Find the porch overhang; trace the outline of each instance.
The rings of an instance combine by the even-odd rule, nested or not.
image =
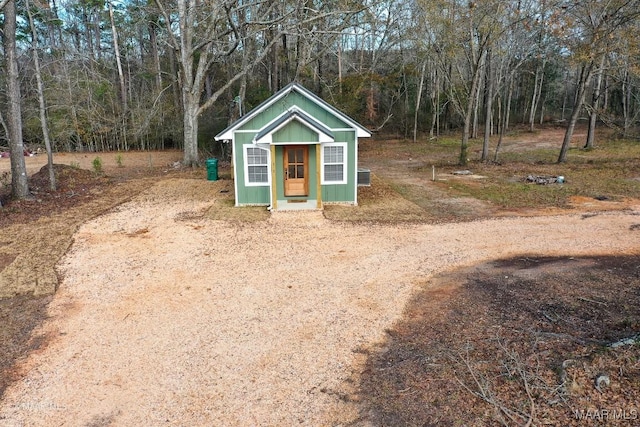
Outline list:
[[[301,145],[334,142],[335,138],[333,132],[324,125],[307,114],[303,111],[296,107],[293,107],[273,120],[261,129],[256,135],[253,140],[253,144],[278,145],[285,145],[292,144]],[[273,141],[273,135],[288,124],[295,120],[303,125],[318,135],[318,140],[305,142],[298,141],[286,142]]]

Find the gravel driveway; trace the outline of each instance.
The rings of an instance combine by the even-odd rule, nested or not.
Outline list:
[[[358,404],[344,397],[354,392],[352,378],[360,372],[368,349],[383,338],[385,331],[399,318],[413,290],[435,273],[496,258],[530,254],[567,255],[638,253],[640,231],[629,230],[640,221],[639,206],[633,212],[501,219],[458,224],[390,226],[345,224],[328,221],[319,213],[278,213],[262,223],[236,223],[208,220],[202,213],[215,204],[217,185],[202,180],[162,180],[142,196],[82,226],[61,265],[62,283],[49,309],[51,317],[38,332],[50,342],[19,365],[25,376],[8,389],[0,408],[0,422],[3,426],[120,425],[313,426],[347,424],[358,418]]]

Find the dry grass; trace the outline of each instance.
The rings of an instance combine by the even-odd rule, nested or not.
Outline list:
[[[136,180],[107,188],[93,190],[96,192],[85,200],[79,200],[79,204],[47,216],[42,216],[32,221],[15,223],[5,226],[0,241],[0,252],[5,257],[10,257],[14,260],[5,266],[0,277],[0,299],[22,294],[44,295],[53,294],[59,283],[55,267],[71,244],[73,235],[81,224],[137,195],[150,185],[150,181]],[[28,203],[22,207],[29,209]]]
[[[326,205],[324,209],[325,217],[332,220],[339,221],[382,223],[414,223],[424,221],[425,211],[414,203],[403,197],[388,184],[372,173],[371,187],[358,187],[358,206],[344,205]]]
[[[364,141],[359,160],[405,198],[424,209],[423,219],[430,221],[466,220],[502,214],[500,211],[517,211],[555,208],[568,209],[574,207],[573,200],[577,198],[601,199],[621,201],[627,198],[640,198],[640,145],[635,141],[609,139],[604,131],[600,136],[597,147],[589,151],[574,147],[569,150],[568,161],[562,164],[556,163],[558,149],[553,141],[561,136],[562,130],[552,129],[533,133],[515,132],[508,138],[499,163],[479,161],[481,141],[470,142],[470,163],[463,167],[457,165],[459,142],[456,138],[445,137],[438,140],[413,142],[404,140],[378,141]],[[566,182],[562,185],[537,185],[524,182],[528,175],[565,176]],[[454,177],[452,173],[465,168],[485,178]],[[432,181],[433,167],[436,173],[436,182]]]
[[[229,221],[235,223],[250,223],[264,221],[269,218],[270,213],[265,206],[251,206],[235,207],[235,202],[232,190],[225,194],[221,194],[215,201],[213,206],[206,211],[205,216],[207,219]]]

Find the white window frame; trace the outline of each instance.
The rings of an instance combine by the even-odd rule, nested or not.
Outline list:
[[[244,144],[243,147],[244,179],[244,183],[246,187],[253,187],[270,186],[271,180],[270,150],[258,146],[253,144]],[[266,166],[267,170],[267,182],[249,182],[249,166]],[[248,149],[259,149],[265,151],[267,156],[267,160],[266,164],[254,165],[256,164],[249,165],[248,160]]]
[[[327,143],[321,144],[321,185],[332,185],[347,184],[348,180],[347,174],[348,168],[348,144],[341,142],[335,142],[331,143]],[[343,157],[342,161],[343,171],[343,180],[339,181],[327,181],[325,178],[325,165],[337,165],[341,163],[329,163],[325,162],[325,147],[331,147],[333,146],[341,146],[343,149]]]

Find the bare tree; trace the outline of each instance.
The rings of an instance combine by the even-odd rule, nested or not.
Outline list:
[[[3,4],[4,16],[4,26],[3,37],[7,79],[8,116],[7,125],[10,150],[12,185],[12,195],[19,199],[29,199],[33,197],[29,191],[27,174],[24,156],[24,146],[22,132],[22,119],[21,98],[16,43],[16,0],[9,0]]]
[[[493,53],[509,51],[508,47],[513,41],[507,39],[514,34],[512,30],[523,22],[530,21],[535,11],[535,2],[523,2],[513,3],[498,1],[460,3],[452,0],[442,0],[435,2],[420,2],[428,34],[432,38],[430,42],[440,69],[439,75],[445,80],[448,100],[446,106],[451,105],[462,120],[462,133],[460,149],[459,164],[464,165],[468,162],[468,147],[479,101],[482,85],[482,79],[490,59],[494,63],[494,58],[487,58],[489,51]],[[486,123],[490,124],[494,89],[493,79],[485,79],[486,84],[491,80],[491,96],[486,98],[485,109],[487,114]],[[514,68],[518,67],[529,54],[529,48],[523,48],[520,54],[520,60],[511,62]],[[488,138],[483,149],[483,161],[488,157]],[[526,44],[530,41],[524,36],[518,43]]]
[[[282,41],[284,36],[297,33],[311,23],[334,16],[344,15],[346,19],[355,12],[331,8],[316,10],[299,3],[289,2],[249,2],[245,3],[225,2],[203,5],[185,0],[177,0],[177,24],[174,16],[161,0],[154,0],[166,23],[170,45],[178,53],[177,58],[180,69],[180,82],[184,112],[183,116],[184,154],[183,163],[188,166],[198,165],[198,121],[201,114],[213,106],[220,96],[248,73],[268,55],[276,44]],[[216,88],[203,103],[202,96],[207,76],[214,64],[223,62],[240,47],[246,47],[251,39],[265,39],[265,45],[243,64],[236,74],[225,81],[216,82]],[[237,24],[245,18],[238,18],[240,13],[247,18],[241,31]],[[298,13],[300,7],[304,9],[304,14]],[[302,17],[299,21],[295,16]]]
[[[28,18],[32,37],[32,44],[33,56],[37,86],[37,91],[39,106],[39,112],[41,125],[45,147],[47,153],[50,188],[52,191],[56,191],[56,184],[55,173],[53,163],[53,157],[46,112],[46,105],[44,95],[44,88],[40,66],[38,37],[29,0],[25,0],[25,4],[27,9]]]
[[[122,134],[125,140],[124,144],[126,148],[128,146],[126,138],[127,138],[126,126],[128,111],[128,97],[126,84],[122,65],[118,37],[118,32],[115,24],[113,6],[111,2],[108,2],[108,7],[113,40],[114,51],[117,67],[120,90],[122,123],[123,129]]]
[[[481,157],[481,161],[487,161],[489,157],[489,146],[491,131],[491,127],[493,111],[494,87],[494,73],[492,64],[491,49],[489,49],[487,55],[487,64],[484,102],[485,110],[485,119],[484,132],[483,145]]]
[[[594,144],[595,136],[596,123],[598,115],[601,91],[606,55],[602,55],[597,73],[595,88],[594,89],[589,114],[589,124],[587,138],[584,148],[589,149],[593,148]]]
[[[590,0],[575,3],[565,9],[565,21],[574,29],[572,34],[567,34],[566,38],[574,56],[580,64],[580,71],[576,87],[576,100],[568,123],[558,159],[558,163],[566,162],[567,154],[577,121],[584,104],[587,88],[593,74],[598,71],[598,66],[610,48],[609,40],[640,15],[640,2],[636,0],[611,0],[603,3],[597,0]]]

